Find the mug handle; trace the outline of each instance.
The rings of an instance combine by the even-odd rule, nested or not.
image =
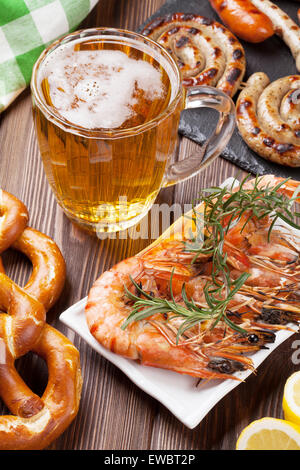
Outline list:
[[[219,156],[228,143],[234,131],[236,120],[234,103],[230,97],[221,91],[215,88],[207,86],[196,86],[188,88],[186,95],[185,109],[207,107],[215,109],[219,112],[219,119],[216,128],[214,132],[201,149],[199,153],[193,154],[183,160],[172,164],[167,168],[164,179],[163,187],[167,187],[184,181],[190,178],[206,168]]]

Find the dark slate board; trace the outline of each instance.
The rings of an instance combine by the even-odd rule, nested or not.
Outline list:
[[[247,68],[244,82],[253,72],[262,71],[266,73],[272,81],[284,76],[298,73],[295,64],[294,60],[288,48],[282,40],[276,36],[260,44],[252,44],[241,41],[245,49],[247,62]],[[295,169],[269,162],[260,157],[247,146],[239,134],[236,128],[231,140],[222,155],[225,159],[229,160],[248,172],[259,175],[271,173],[280,176],[287,177],[289,176],[300,181],[300,168]],[[197,110],[186,110],[182,114],[179,131],[183,136],[187,137],[200,144],[202,144],[213,131],[216,121],[217,116],[215,111],[201,108]],[[217,15],[211,7],[207,0],[168,0],[163,6],[142,25],[140,26],[139,30],[152,19],[156,17],[175,12],[194,13],[220,21]],[[297,11],[300,6],[299,2],[286,0],[274,2],[289,14],[298,24]],[[237,95],[233,98],[236,100]]]

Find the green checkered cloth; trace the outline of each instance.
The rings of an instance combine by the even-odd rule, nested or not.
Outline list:
[[[51,44],[54,40],[70,31],[75,30],[99,0],[0,0],[0,112],[4,110],[26,87],[30,82],[33,66],[44,48]]]

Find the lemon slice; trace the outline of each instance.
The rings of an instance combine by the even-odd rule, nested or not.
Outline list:
[[[291,375],[288,379],[285,385],[283,399],[283,404],[282,404],[284,412],[285,419],[294,423],[300,425],[300,371]]]
[[[253,422],[244,429],[238,439],[236,446],[236,450],[300,450],[300,426],[280,419],[270,418],[264,418]]]

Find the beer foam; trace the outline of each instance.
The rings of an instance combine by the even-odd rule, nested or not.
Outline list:
[[[88,129],[103,128],[118,128],[135,114],[133,107],[137,102],[137,94],[142,91],[145,99],[151,100],[163,97],[164,89],[160,71],[148,62],[128,57],[124,52],[117,50],[73,50],[69,47],[61,47],[51,54],[42,66],[40,82],[47,78],[49,84],[50,96],[53,107],[57,109],[60,115],[71,123]]]

